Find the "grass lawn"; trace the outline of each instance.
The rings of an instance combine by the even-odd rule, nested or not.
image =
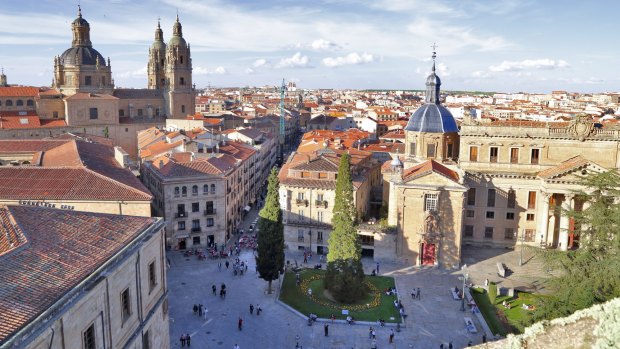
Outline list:
[[[313,295],[323,304],[317,303],[302,291],[301,287],[296,286],[294,272],[286,272],[284,278],[280,295],[280,300],[302,313],[306,315],[313,313],[317,315],[321,318],[329,318],[333,313],[337,319],[346,319],[346,315],[341,314],[343,309],[347,309],[351,306],[370,304],[374,300],[374,295],[370,295],[365,299],[351,305],[342,304],[332,301],[324,296],[324,289],[322,279],[314,280],[310,281],[309,286],[312,290]],[[378,276],[366,276],[366,280],[376,287],[380,291],[379,305],[370,309],[362,310],[350,310],[350,314],[354,319],[362,321],[376,321],[383,318],[386,322],[400,322],[400,315],[393,303],[397,296],[388,296],[382,291],[395,285],[394,279],[390,277]],[[325,275],[325,270],[306,269],[300,272],[302,284],[305,280]]]
[[[521,292],[515,291],[515,298],[497,295],[495,304],[491,304],[488,296],[485,290],[481,288],[472,288],[471,293],[479,307],[487,323],[494,334],[498,333],[504,336],[508,333],[522,333],[525,327],[531,324],[531,318],[532,310],[523,309],[522,304],[532,305],[537,303],[536,301],[540,296],[525,292]],[[510,305],[510,309],[505,308],[502,304],[505,299]]]

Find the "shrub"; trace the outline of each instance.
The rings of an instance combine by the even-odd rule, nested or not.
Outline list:
[[[497,286],[495,283],[491,282],[488,287],[488,296],[491,303],[492,304],[496,304],[497,292]]]

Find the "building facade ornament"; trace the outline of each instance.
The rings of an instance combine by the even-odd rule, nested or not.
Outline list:
[[[586,116],[580,115],[576,116],[569,126],[567,127],[568,133],[572,134],[576,138],[583,142],[588,137],[593,133],[594,129],[594,123]]]

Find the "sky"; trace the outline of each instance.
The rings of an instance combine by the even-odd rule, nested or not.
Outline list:
[[[160,18],[165,41],[169,40],[177,11],[183,27],[183,36],[191,44],[194,82],[198,88],[280,85],[283,79],[296,82],[299,88],[369,89],[424,89],[425,78],[431,69],[432,44],[437,44],[437,72],[442,80],[442,89],[450,90],[547,93],[553,90],[584,92],[605,92],[620,91],[620,71],[617,67],[620,50],[616,37],[620,1],[544,0],[432,0],[98,0],[3,0],[0,9],[0,63],[11,84],[50,86],[53,76],[53,58],[71,46],[71,23],[77,14],[77,3],[81,4],[83,17],[90,23],[93,47],[110,60],[116,87],[146,88],[146,65],[158,18]]]

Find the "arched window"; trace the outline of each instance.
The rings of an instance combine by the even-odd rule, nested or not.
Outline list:
[[[181,112],[184,113],[185,113],[185,105],[182,105],[181,108]]]
[[[34,101],[32,100],[27,100],[27,106],[34,106]]]
[[[204,185],[203,186],[203,194],[208,194],[209,190],[209,188],[207,184],[206,184]]]
[[[175,187],[174,190],[174,196],[177,197],[180,195],[180,189],[179,187]]]
[[[211,193],[214,194],[216,189],[215,188],[215,184],[211,184],[210,188],[211,186]]]
[[[17,100],[16,105],[17,106],[23,106],[23,100]]]
[[[184,186],[182,188],[182,196],[187,196],[187,188],[188,187]]]
[[[9,106],[13,106],[13,104],[12,100],[6,100],[6,104],[7,108]]]
[[[192,195],[198,195],[198,187],[197,185],[193,185],[192,190]]]
[[[183,64],[183,56],[180,56],[180,63]]]

